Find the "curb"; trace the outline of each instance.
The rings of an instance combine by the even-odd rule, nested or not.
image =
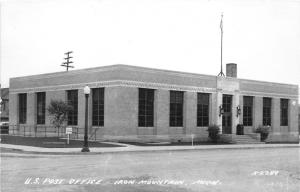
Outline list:
[[[124,153],[131,153],[136,152],[134,153],[157,152],[162,152],[183,151],[206,150],[226,150],[249,149],[262,149],[285,148],[300,148],[300,144],[275,144],[253,145],[241,145],[235,146],[229,145],[205,147],[201,146],[196,146],[192,147],[190,146],[167,148],[161,148],[161,146],[153,148],[148,146],[146,147],[130,147],[114,148],[117,150],[111,150],[100,148],[90,148],[91,152],[85,153],[87,152],[81,152],[81,148],[71,148],[75,151],[70,151],[64,152],[56,151],[54,150],[58,148],[45,148],[48,149],[53,149],[53,151],[49,150],[50,151],[42,151],[43,148],[37,148],[40,150],[28,149],[24,149],[23,146],[9,145],[11,146],[4,146],[1,144],[0,146],[1,150],[1,154],[3,154],[2,149],[7,150],[13,150],[8,152],[4,152],[5,154],[14,153],[32,154],[55,155],[97,155],[101,154]],[[96,149],[99,151],[92,151]]]

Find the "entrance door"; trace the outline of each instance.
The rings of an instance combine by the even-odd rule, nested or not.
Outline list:
[[[227,134],[231,134],[232,132],[232,96],[230,95],[225,95],[224,93],[223,98],[223,106],[224,112],[222,118],[222,133]]]

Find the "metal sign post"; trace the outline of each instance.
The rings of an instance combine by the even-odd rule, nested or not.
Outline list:
[[[191,134],[192,140],[192,146],[193,146],[194,134]]]
[[[72,127],[66,127],[67,140],[67,144],[69,144],[70,136],[71,133],[72,135]]]

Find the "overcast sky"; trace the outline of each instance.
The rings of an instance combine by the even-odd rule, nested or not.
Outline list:
[[[61,71],[66,70],[59,65],[63,62],[64,52],[73,51],[75,69],[94,67],[115,64],[125,64],[213,75],[217,75],[220,70],[220,14],[224,11],[224,36],[223,59],[224,63],[233,62],[238,64],[238,77],[249,79],[296,84],[300,85],[300,0],[230,0],[224,1],[206,0],[1,0],[1,81],[2,87],[8,87],[10,77],[22,76]]]

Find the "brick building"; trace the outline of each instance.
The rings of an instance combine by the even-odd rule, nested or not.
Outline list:
[[[298,113],[298,122],[299,132],[299,136],[300,134],[300,106],[299,104]]]
[[[1,99],[0,104],[0,121],[8,121],[9,117],[9,88],[1,88],[0,91],[0,95]]]
[[[227,77],[214,76],[170,71],[123,65],[116,65],[71,71],[14,78],[10,78],[10,97],[9,110],[10,126],[17,127],[17,131],[22,131],[21,126],[26,130],[31,132],[42,126],[51,126],[50,118],[46,109],[52,99],[59,99],[67,101],[73,105],[74,111],[68,115],[68,125],[79,128],[81,135],[83,132],[85,106],[83,88],[87,84],[91,89],[89,104],[89,133],[95,135],[97,139],[116,140],[134,140],[138,139],[163,140],[188,140],[193,136],[197,140],[207,140],[207,127],[212,124],[220,125],[222,135],[236,135],[236,124],[244,124],[244,134],[253,135],[256,128],[261,125],[266,126],[271,126],[271,132],[268,138],[268,142],[299,142],[298,131],[298,86],[286,84],[240,79],[236,77],[236,64],[227,64]]]

